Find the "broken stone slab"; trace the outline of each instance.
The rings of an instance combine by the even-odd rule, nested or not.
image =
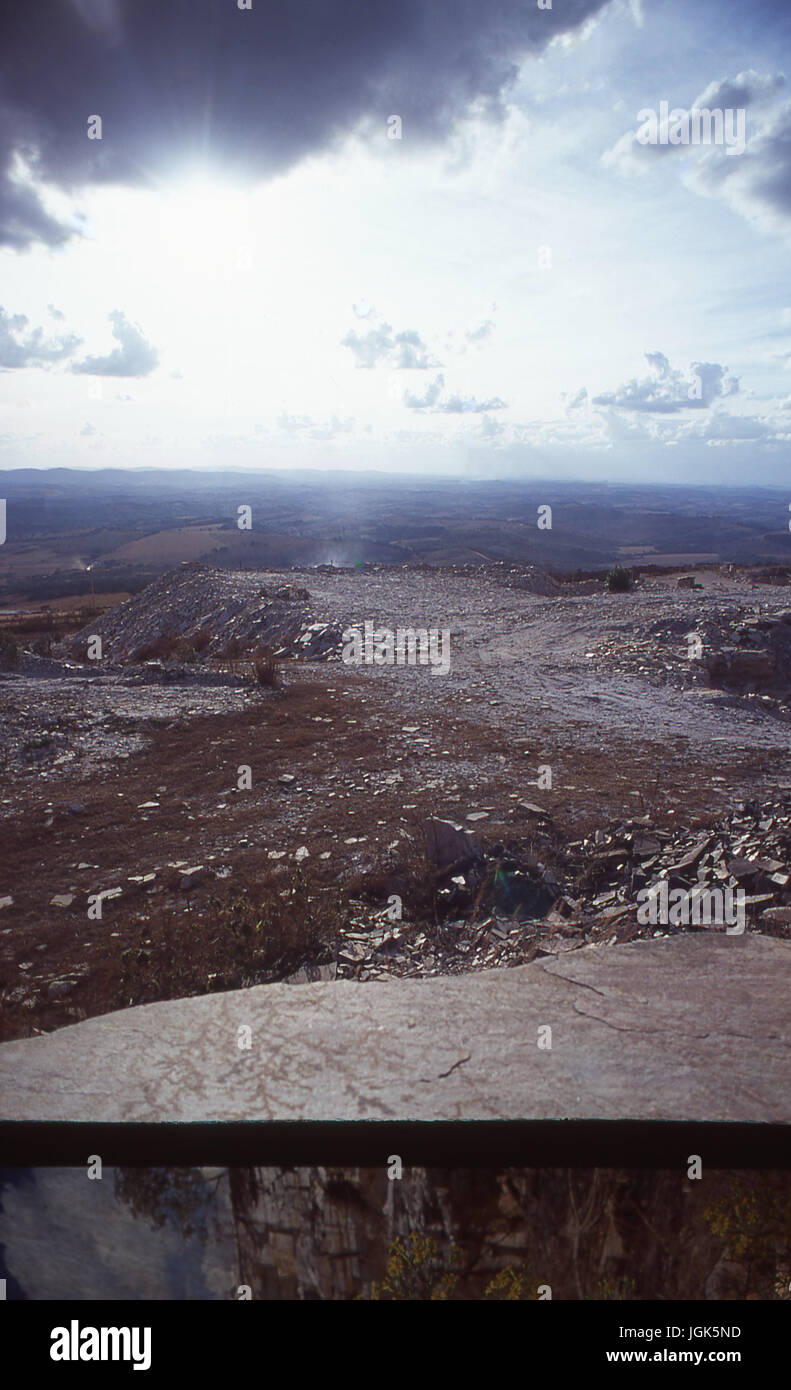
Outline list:
[[[426,847],[429,861],[435,869],[441,871],[447,868],[460,866],[467,862],[480,862],[483,858],[483,852],[478,838],[455,823],[432,817],[425,822]]]
[[[752,860],[739,856],[734,856],[727,859],[728,872],[737,879],[748,878],[759,873],[770,874],[783,868],[783,864],[779,861],[757,858]]]
[[[338,952],[338,957],[339,961],[353,964],[357,964],[366,958],[368,951],[365,945],[352,941],[347,940]]]
[[[285,984],[305,984],[335,980],[337,967],[335,962],[323,965],[315,965],[311,964],[301,967],[284,981]]]
[[[713,836],[707,835],[701,839],[679,860],[668,866],[668,872],[683,873],[688,870],[695,867],[703,855],[713,842]]]
[[[634,904],[628,903],[623,905],[617,904],[607,907],[596,914],[600,921],[607,923],[613,923],[629,913],[634,911]]]
[[[539,957],[555,957],[567,954],[577,949],[577,942],[573,939],[568,939],[562,936],[555,936],[541,942],[537,949]]]
[[[703,659],[703,664],[712,682],[726,682],[754,687],[771,681],[775,674],[776,666],[776,657],[774,652],[749,648],[734,647],[722,649],[718,652],[708,654]]]
[[[131,1008],[0,1047],[0,1117],[9,1121],[190,1122],[495,1119],[635,1119],[791,1123],[791,1022],[788,1007],[791,943],[754,934],[715,937],[695,934],[612,946],[594,945],[511,969],[425,979],[275,984]],[[538,1048],[539,1028],[552,1027],[552,1049]],[[251,1028],[252,1048],[238,1047],[240,1025]]]
[[[761,921],[773,924],[786,925],[791,923],[791,906],[773,906],[765,909],[761,915]]]
[[[641,859],[655,855],[659,853],[662,847],[661,842],[654,837],[642,835],[635,837],[632,847],[635,855]]]
[[[209,870],[203,865],[188,868],[183,871],[180,877],[179,887],[183,891],[188,891],[207,878],[209,874]]]
[[[59,979],[51,981],[47,988],[47,998],[52,1001],[56,1001],[63,998],[69,994],[74,987],[76,981],[67,979]]]
[[[774,675],[776,660],[775,654],[771,651],[736,648],[728,652],[729,674],[733,681],[756,682],[768,680]]]

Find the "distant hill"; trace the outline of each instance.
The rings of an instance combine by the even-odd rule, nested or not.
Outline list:
[[[7,500],[7,541],[0,549],[0,597],[44,597],[89,591],[88,565],[97,591],[132,590],[186,558],[230,569],[373,563],[483,564],[499,561],[535,565],[547,572],[602,569],[614,564],[791,563],[787,494],[779,489],[607,485],[546,480],[479,482],[369,473],[206,472],[183,470],[25,470],[6,470],[0,479],[0,490]],[[252,529],[238,529],[239,507],[251,508]],[[552,528],[539,528],[539,507],[552,507]]]

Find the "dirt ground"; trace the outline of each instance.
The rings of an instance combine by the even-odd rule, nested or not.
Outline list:
[[[32,676],[7,674],[0,684],[0,727],[6,763],[0,816],[2,850],[0,927],[1,1036],[8,1039],[50,1029],[143,999],[126,965],[159,938],[189,951],[190,933],[204,928],[218,893],[247,892],[274,872],[303,872],[317,889],[358,884],[400,854],[416,865],[423,852],[423,821],[432,815],[467,824],[488,843],[531,839],[517,803],[524,798],[548,808],[557,841],[577,840],[613,818],[648,814],[656,826],[702,826],[741,798],[768,795],[791,787],[791,725],[724,693],[597,664],[596,653],[662,617],[683,615],[693,625],[710,604],[782,609],[788,590],[732,583],[712,571],[701,592],[676,591],[672,576],[649,581],[635,594],[542,598],[507,587],[495,576],[399,571],[374,574],[305,574],[316,620],[450,629],[452,669],[445,677],[419,667],[347,667],[339,661],[286,664],[282,690],[184,685],[129,686],[118,671]],[[101,921],[88,917],[89,898],[118,888],[121,895],[103,900]],[[186,892],[180,875],[195,865],[211,871]],[[539,769],[550,767],[552,786],[538,787]],[[251,785],[239,790],[240,768],[249,768]]]

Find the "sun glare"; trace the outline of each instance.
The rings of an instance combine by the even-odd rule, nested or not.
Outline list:
[[[220,179],[200,176],[188,178],[157,193],[157,240],[170,259],[186,273],[216,275],[223,271],[242,270],[252,262],[253,245],[257,238],[257,222],[254,191]]]

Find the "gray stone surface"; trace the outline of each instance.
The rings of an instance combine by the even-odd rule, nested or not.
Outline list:
[[[483,856],[480,842],[476,836],[452,822],[432,817],[425,824],[427,854],[429,861],[435,868],[443,870],[466,861],[473,862],[481,860]]]
[[[420,980],[272,985],[134,1008],[0,1047],[0,1115],[7,1120],[158,1121],[628,1118],[791,1123],[791,944],[753,934],[738,937],[705,933],[585,949],[511,970]],[[552,1050],[538,1049],[539,1028],[552,1028]],[[252,1029],[252,1047],[239,1050],[239,1029]]]

